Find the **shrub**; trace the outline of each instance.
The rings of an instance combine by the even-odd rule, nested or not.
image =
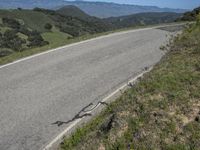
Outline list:
[[[11,50],[5,49],[1,49],[0,52],[0,57],[4,57],[9,55],[13,52]]]
[[[3,34],[5,35],[1,36],[1,43],[0,47],[3,48],[8,48],[12,49],[16,51],[20,51],[22,48],[22,44],[26,43],[26,41],[25,40],[20,38],[16,33],[18,33],[14,30],[8,30]]]
[[[45,42],[44,40],[40,34],[40,33],[36,31],[32,31],[29,36],[28,39],[28,41],[30,41],[29,45],[27,46],[32,47],[43,46],[49,44],[46,40]]]
[[[11,28],[15,29],[19,29],[20,28],[20,24],[17,20],[10,18],[5,17],[3,18],[2,19],[3,24],[4,24]]]
[[[200,24],[200,13],[197,17],[197,26],[199,26]]]
[[[18,28],[18,32],[19,32],[28,36],[31,35],[31,31],[26,28],[25,26],[21,26],[19,30]]]
[[[56,11],[52,10],[45,9],[41,8],[37,8],[37,7],[32,10],[35,11],[42,12],[46,14],[55,15],[56,13]]]
[[[78,37],[80,34],[80,32],[81,31],[77,30],[77,28],[73,27],[64,26],[66,27],[61,26],[60,29],[61,32],[64,32],[69,34],[73,36],[74,37]]]
[[[45,29],[50,30],[52,29],[52,25],[50,23],[46,23],[44,27]]]

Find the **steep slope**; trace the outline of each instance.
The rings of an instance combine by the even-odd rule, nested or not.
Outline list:
[[[128,15],[137,13],[148,12],[173,12],[182,13],[188,10],[179,9],[161,8],[153,6],[146,6],[130,5],[126,5],[114,3],[98,2],[78,1],[74,1],[54,0],[6,0],[1,0],[0,3],[0,8],[19,8],[17,7],[26,8],[33,8],[37,7],[51,9],[58,9],[64,6],[65,5],[72,5],[76,6],[81,9],[88,14],[92,16],[94,16],[102,18],[112,17]]]
[[[103,19],[107,22],[118,28],[128,27],[140,25],[149,25],[163,23],[169,23],[174,21],[182,16],[183,15],[179,13],[161,12],[151,12],[147,13],[142,13],[130,15],[128,16],[114,17]]]

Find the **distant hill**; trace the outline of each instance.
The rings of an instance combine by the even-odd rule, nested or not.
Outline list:
[[[72,5],[76,6],[82,10],[86,13],[92,16],[94,16],[102,18],[113,17],[120,16],[129,15],[137,13],[150,12],[171,12],[182,13],[187,11],[189,10],[179,9],[161,8],[154,6],[140,6],[136,5],[118,4],[114,3],[98,2],[78,1],[73,1],[55,0],[1,0],[0,3],[0,8],[18,8],[18,7],[31,9],[36,7],[52,9],[58,9],[66,5]]]
[[[134,26],[139,25],[150,25],[162,23],[167,23],[174,22],[174,21],[182,16],[183,15],[179,13],[165,12],[150,12],[148,13],[141,13],[125,16],[118,17],[114,17],[103,19],[107,22],[111,24],[117,28],[121,28]]]
[[[87,19],[91,17],[92,16],[90,16],[83,11],[77,7],[73,5],[69,5],[62,7],[55,11],[62,15],[76,17],[84,19]]]
[[[67,5],[69,6],[65,6],[55,11],[57,12],[57,13],[66,17],[67,17],[71,16],[79,19],[85,22],[87,22],[87,25],[90,26],[91,30],[93,28],[97,28],[94,30],[98,30],[97,31],[102,29],[106,30],[110,30],[114,28],[113,27],[110,23],[106,22],[103,20],[99,18],[91,16],[87,14],[83,11],[81,10],[77,7],[72,5]]]
[[[120,4],[113,3],[97,2],[78,1],[67,1],[66,0],[65,5],[74,5],[78,7],[84,11],[88,14],[98,17],[103,18],[112,17],[129,15],[137,13],[150,12],[171,12],[182,13],[186,11],[187,10],[179,9],[161,8],[154,6],[140,6],[136,5]]]

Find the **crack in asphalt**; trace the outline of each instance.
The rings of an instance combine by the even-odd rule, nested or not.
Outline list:
[[[91,108],[92,109],[86,110],[86,109],[95,104],[91,103],[89,104],[83,108],[71,119],[67,121],[57,121],[51,124],[53,125],[57,125],[59,127],[65,124],[68,124],[78,119],[84,118],[85,117],[92,116],[91,112],[100,105],[104,105],[108,106],[108,103],[100,101],[96,104],[96,105]],[[83,113],[85,114],[80,114]]]

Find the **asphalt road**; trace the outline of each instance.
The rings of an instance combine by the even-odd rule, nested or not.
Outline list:
[[[74,117],[76,113],[91,102],[97,102],[108,93],[135,75],[144,68],[152,65],[158,62],[164,53],[158,49],[165,41],[166,43],[168,31],[156,29],[146,29],[114,34],[73,45],[58,50],[25,60],[0,68],[0,150],[37,150],[49,142],[64,129],[67,125],[59,127],[51,124],[56,121],[67,121]]]

